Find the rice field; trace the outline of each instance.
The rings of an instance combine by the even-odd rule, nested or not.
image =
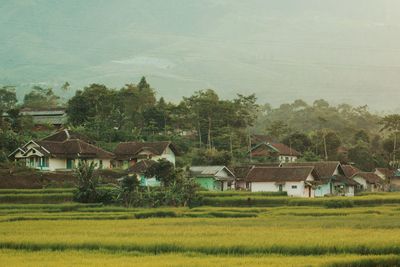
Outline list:
[[[379,199],[379,203],[339,208],[330,208],[323,205],[300,205],[234,207],[202,206],[195,208],[158,208],[154,209],[128,208],[98,204],[58,203],[49,204],[9,203],[0,203],[0,266],[166,266],[400,266],[400,206],[391,200],[399,198],[397,194],[355,197],[352,201],[356,203],[365,199]],[[15,194],[39,194],[33,191],[29,193],[16,192]],[[65,192],[42,192],[46,194],[66,193]],[[282,196],[270,196],[270,198],[282,199]],[[13,192],[0,192],[7,196]],[[222,196],[209,196],[216,199]]]

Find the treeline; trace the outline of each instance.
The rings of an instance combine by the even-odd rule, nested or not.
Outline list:
[[[300,99],[273,109],[269,104],[259,105],[255,95],[239,95],[229,100],[220,98],[216,92],[210,89],[199,91],[188,97],[183,97],[179,103],[166,102],[163,97],[157,98],[156,92],[143,77],[138,84],[128,84],[118,89],[99,84],[93,84],[76,91],[75,95],[66,102],[61,103],[59,96],[55,95],[51,88],[34,87],[24,98],[22,103],[18,103],[13,88],[7,87],[0,88],[0,111],[9,115],[1,119],[1,142],[0,147],[4,160],[6,155],[24,141],[31,138],[37,138],[45,134],[31,131],[33,125],[31,120],[19,114],[21,108],[57,107],[62,106],[66,108],[69,119],[69,127],[88,136],[107,149],[112,150],[116,143],[123,141],[141,140],[146,141],[171,140],[175,142],[182,154],[179,164],[223,164],[242,163],[248,161],[248,152],[252,143],[252,133],[269,135],[275,142],[282,142],[304,154],[302,160],[340,160],[347,163],[353,162],[362,169],[370,170],[377,166],[386,166],[390,163],[396,163],[398,156],[397,135],[400,130],[400,120],[398,115],[382,117],[369,111],[367,106],[356,107],[346,104],[332,106],[325,100],[317,100],[311,105]],[[68,90],[70,84],[64,83],[62,90]]]

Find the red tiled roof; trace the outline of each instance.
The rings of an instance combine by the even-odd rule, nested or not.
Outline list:
[[[312,172],[315,178],[314,171],[314,167],[255,167],[251,169],[246,178],[246,181],[251,182],[280,182],[301,181],[305,181],[309,176]]]
[[[148,168],[152,166],[152,165],[156,163],[156,161],[152,160],[146,160],[148,159],[140,161],[139,162],[132,166],[127,170],[128,173],[132,173],[141,174],[146,172]]]

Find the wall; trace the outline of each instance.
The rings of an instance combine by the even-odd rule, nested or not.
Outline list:
[[[203,188],[209,190],[215,190],[214,182],[214,178],[210,177],[198,177],[194,180]]]
[[[319,185],[315,191],[315,196],[318,197],[323,197],[323,196],[331,194],[331,189],[330,191],[331,185],[331,183],[327,183],[325,184]]]
[[[155,161],[158,161],[160,159],[165,159],[174,164],[175,165],[176,160],[174,152],[168,147],[167,147],[165,151],[164,151],[162,155],[157,156],[153,156],[151,159]]]
[[[305,191],[305,185],[303,181],[299,181],[301,182],[286,182],[286,183],[282,185],[282,191],[283,191],[287,192],[288,196],[301,197],[308,197],[308,193],[306,192]],[[279,190],[279,185],[276,184],[276,182],[252,182],[251,185],[251,192],[278,192]],[[298,187],[296,188],[292,188],[293,186]]]
[[[357,176],[352,179],[362,185],[363,189],[364,190],[368,190],[368,187],[365,179],[361,177],[357,177]]]
[[[49,169],[50,171],[54,171],[60,169],[66,169],[66,159],[50,158],[49,159]]]

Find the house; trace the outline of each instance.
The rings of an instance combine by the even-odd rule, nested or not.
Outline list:
[[[31,117],[34,125],[35,125],[35,129],[40,130],[42,127],[51,126],[59,129],[66,124],[68,120],[67,114],[65,108],[38,108],[34,109],[30,108],[24,108],[20,110],[20,115],[25,116]],[[8,113],[4,113],[2,117],[8,117]]]
[[[356,190],[361,186],[357,182],[342,175],[336,175],[329,177],[319,178],[319,182],[315,190],[315,197],[332,196],[354,196]]]
[[[339,161],[326,161],[324,162],[319,162],[285,163],[281,165],[286,166],[310,166],[314,167],[318,177],[318,184],[315,189],[315,196],[320,197],[328,195],[337,195],[354,196],[355,190],[360,187],[355,181],[351,179],[346,177],[346,173],[348,170],[347,166],[345,171]]]
[[[129,167],[127,171],[128,175],[137,175],[138,180],[139,179],[141,187],[142,186],[149,186],[151,187],[160,186],[160,181],[159,181],[154,177],[146,177],[145,173],[152,165],[156,163],[156,161],[152,160],[145,159],[140,161],[134,165],[130,167]]]
[[[257,159],[267,159],[276,160],[280,162],[295,162],[301,154],[297,151],[281,143],[274,143],[262,142],[252,148],[250,152],[252,158]]]
[[[116,162],[118,167],[122,167],[126,169],[133,165],[142,160],[149,159],[156,161],[160,159],[164,159],[169,161],[175,165],[177,150],[172,142],[166,141],[162,141],[158,142],[124,142],[118,144],[114,151],[115,157]]]
[[[9,158],[19,162],[23,162],[27,166],[36,169],[50,171],[63,170],[67,170],[75,168],[79,160],[87,161],[96,163],[98,169],[111,168],[111,161],[114,156],[114,154],[81,139],[81,135],[68,130],[63,130],[37,141],[32,140],[17,149],[9,155]]]
[[[251,192],[287,192],[288,196],[301,197],[314,197],[314,184],[318,176],[313,167],[305,167],[301,166],[297,167],[262,167],[256,166],[251,169],[246,178],[246,182],[250,183],[250,188]]]
[[[246,180],[246,178],[251,169],[255,167],[254,165],[249,165],[245,166],[237,166],[233,168],[233,172],[236,178],[235,185],[235,189],[240,190],[249,190],[250,186],[250,185]]]
[[[194,177],[196,182],[203,188],[212,191],[225,191],[229,189],[234,189],[235,177],[232,171],[225,166],[194,166],[190,167],[190,177]]]
[[[385,185],[385,181],[375,173],[373,172],[361,172],[354,174],[352,177],[352,179],[361,185],[363,190],[371,192],[375,192],[384,191]]]

